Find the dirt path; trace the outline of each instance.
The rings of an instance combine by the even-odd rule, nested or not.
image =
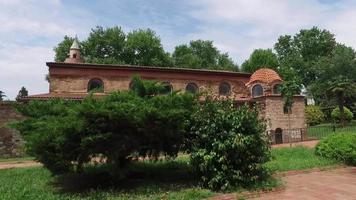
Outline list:
[[[238,194],[227,194],[211,198],[215,200],[233,200],[238,199],[242,196],[247,197],[255,197],[247,199],[260,200],[282,200],[286,199],[291,200],[356,200],[356,167],[344,167],[340,168],[337,168],[324,171],[313,171],[309,173],[304,172],[286,176],[282,178],[285,187],[275,190],[277,191],[258,194],[249,193],[244,195]]]
[[[28,167],[37,166],[41,166],[41,164],[37,162],[33,161],[18,161],[16,162],[0,162],[0,170],[2,169],[19,168]]]
[[[309,140],[311,141],[306,141],[300,142],[290,143],[292,144],[288,143],[282,144],[272,145],[272,148],[289,147],[291,146],[294,147],[299,146],[303,146],[311,148],[314,148],[319,141],[320,140]]]

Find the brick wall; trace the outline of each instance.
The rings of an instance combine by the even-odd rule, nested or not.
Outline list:
[[[260,105],[261,105],[262,109],[261,115],[266,121],[267,128],[273,136],[272,138],[272,142],[275,142],[275,138],[274,136],[275,132],[278,128],[281,129],[282,135],[282,140],[285,144],[285,142],[294,142],[303,140],[306,138],[306,134],[305,109],[304,97],[300,96],[294,97],[294,101],[292,111],[288,119],[288,114],[284,113],[284,108],[283,110],[284,103],[283,99],[279,96],[270,96],[268,97],[264,97],[258,100]]]
[[[17,120],[19,120],[23,118],[23,117],[14,111],[13,106],[16,102],[0,102],[0,157],[4,158],[5,157],[15,157],[23,155],[23,141],[18,133],[14,130],[8,127],[8,124]]]

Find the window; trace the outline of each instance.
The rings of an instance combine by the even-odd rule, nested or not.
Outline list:
[[[91,79],[88,84],[88,92],[104,92],[104,85],[102,80],[100,79],[94,78],[96,79]]]
[[[74,60],[77,56],[77,54],[75,52],[73,55]]]
[[[162,94],[166,94],[171,93],[173,89],[172,85],[168,82],[163,82],[162,85],[163,83],[164,91],[163,89]]]
[[[275,84],[273,87],[273,94],[281,94],[281,84]]]
[[[189,92],[193,94],[199,93],[198,92],[198,86],[194,83],[188,83],[185,89],[187,91],[185,92]]]
[[[225,96],[230,94],[231,87],[230,86],[228,83],[224,82],[225,83],[221,83],[219,86],[219,95],[225,95]]]
[[[253,86],[252,91],[252,96],[254,97],[263,96],[263,89],[261,85],[257,84]]]

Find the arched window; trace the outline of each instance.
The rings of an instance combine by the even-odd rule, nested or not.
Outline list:
[[[163,82],[162,84],[164,88],[164,91],[163,89],[162,94],[166,94],[171,93],[173,89],[172,85],[168,82]]]
[[[102,80],[100,79],[94,78],[96,79],[91,79],[88,84],[88,89],[87,87],[88,92],[104,92],[104,84]]]
[[[219,95],[225,95],[225,96],[230,94],[231,89],[230,84],[229,84],[225,82],[224,82],[220,84],[219,87]]]
[[[281,94],[281,84],[275,84],[273,87],[273,94]]]
[[[252,96],[254,97],[263,96],[263,89],[261,85],[257,84],[253,86],[252,91]]]
[[[198,89],[199,90],[197,85],[194,83],[188,83],[185,89],[187,93],[188,92],[189,92],[193,94],[194,94],[198,93]]]

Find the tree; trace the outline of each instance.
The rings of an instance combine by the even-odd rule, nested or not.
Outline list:
[[[307,87],[315,81],[319,77],[318,64],[320,64],[320,60],[331,56],[334,49],[335,49],[336,43],[335,39],[333,34],[326,30],[321,30],[316,27],[309,29],[303,29],[297,34],[293,37],[289,35],[280,36],[274,48],[276,50],[279,63],[282,66],[286,66],[295,70],[302,81],[303,85]]]
[[[58,62],[64,62],[64,61],[68,56],[70,48],[74,40],[75,39],[66,35],[62,41],[54,48],[55,54],[55,61]]]
[[[0,101],[3,101],[3,97],[6,97],[5,93],[2,91],[0,91]]]
[[[228,70],[237,71],[237,67],[227,53],[222,53],[214,46],[212,41],[202,40],[196,40],[194,41],[190,41],[189,45],[185,44],[180,45],[175,47],[175,49],[172,55],[173,59],[174,65],[178,67],[189,68],[207,69]]]
[[[210,96],[206,96],[205,99],[193,113],[190,121],[191,125],[188,141],[191,145],[191,164],[196,175],[200,178],[204,186],[214,190],[226,190],[238,187],[247,187],[263,181],[268,177],[268,172],[264,163],[269,160],[269,143],[265,133],[265,125],[261,118],[258,117],[258,110],[245,105],[235,108],[233,100],[223,100],[217,101]]]
[[[160,156],[175,157],[183,144],[185,135],[189,127],[190,116],[197,103],[196,96],[186,93],[172,93],[165,95],[159,95],[159,90],[152,87],[163,88],[160,84],[150,81],[145,81],[140,83],[140,79],[136,78],[132,90],[114,92],[107,96],[100,98],[88,97],[82,102],[60,100],[40,101],[31,101],[27,104],[19,104],[17,108],[26,118],[15,125],[26,141],[28,153],[32,155],[54,174],[63,173],[70,171],[81,172],[84,166],[90,164],[91,158],[101,156],[105,158],[105,162],[113,168],[111,172],[123,175],[126,164],[139,156],[156,159]]]
[[[344,45],[338,44],[333,51],[331,57],[320,61],[323,63],[321,67],[318,68],[319,72],[319,76],[315,83],[311,84],[310,88],[317,103],[325,107],[331,107],[338,106],[340,110],[341,116],[345,115],[343,112],[343,108],[347,103],[350,107],[356,99],[356,60],[355,62],[356,53],[353,49]],[[340,121],[341,124],[344,125],[344,121],[342,117]]]
[[[267,67],[272,69],[277,70],[278,65],[278,61],[277,57],[275,53],[273,53],[271,49],[257,49],[253,51],[253,52],[250,56],[248,60],[247,60],[241,65],[241,69],[242,71],[252,73],[257,70],[263,67]]]
[[[121,27],[116,26],[109,28],[104,28],[100,26],[95,27],[97,28],[92,29],[90,33],[88,38],[82,42],[82,49],[84,58],[86,62],[93,63],[98,63],[115,64],[124,63],[125,57],[124,53],[125,43],[126,36]]]
[[[22,87],[18,93],[18,94],[16,98],[16,100],[18,100],[22,98],[23,97],[24,97],[28,96],[28,92],[26,88],[24,87]]]
[[[291,69],[286,69],[285,67],[284,76],[286,78],[283,83],[281,87],[281,94],[283,98],[284,104],[284,110],[286,110],[288,115],[288,124],[289,138],[291,137],[290,132],[291,134],[291,127],[290,114],[293,106],[294,100],[294,95],[299,94],[301,89],[301,85],[298,79],[295,75],[295,72]]]
[[[164,51],[160,38],[156,34],[155,32],[150,29],[142,30],[144,29],[138,29],[140,30],[135,30],[129,33],[128,32],[125,48],[125,55],[124,59],[125,63],[130,64],[136,65],[151,66],[171,66],[170,58],[169,54]]]

